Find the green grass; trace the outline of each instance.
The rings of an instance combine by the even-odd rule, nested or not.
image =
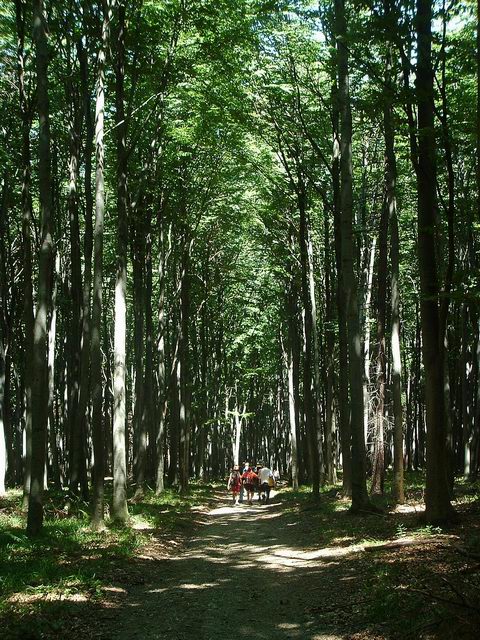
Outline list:
[[[40,536],[30,539],[25,533],[26,517],[21,508],[21,495],[19,491],[10,491],[0,502],[0,623],[15,615],[17,620],[42,599],[49,598],[58,602],[76,598],[94,600],[99,598],[113,568],[133,557],[139,548],[155,536],[162,535],[166,547],[172,539],[176,542],[191,533],[198,515],[196,509],[207,502],[213,493],[213,486],[193,484],[189,495],[181,496],[171,489],[158,496],[149,490],[140,502],[129,504],[130,519],[126,527],[117,527],[107,520],[104,531],[96,532],[91,529],[88,513],[88,505],[81,503],[75,505],[68,517],[64,511],[65,496],[51,491],[46,495],[44,527]]]

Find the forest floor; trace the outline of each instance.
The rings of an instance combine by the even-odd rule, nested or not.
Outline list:
[[[446,531],[420,525],[421,488],[412,483],[407,505],[397,510],[380,515],[353,516],[335,488],[323,493],[319,503],[314,503],[306,492],[294,493],[286,488],[275,495],[268,505],[230,505],[224,491],[205,492],[180,513],[182,528],[151,527],[151,520],[136,519],[135,528],[142,532],[142,542],[123,557],[112,556],[89,577],[97,584],[89,589],[54,590],[39,597],[34,590],[9,595],[7,606],[0,610],[0,622],[11,639],[63,638],[114,639],[224,640],[248,638],[252,640],[385,640],[407,638],[476,639],[480,622],[480,505],[476,487],[461,487],[455,504],[461,516],[458,523]],[[83,562],[95,562],[91,551],[83,550],[76,563],[81,574]]]

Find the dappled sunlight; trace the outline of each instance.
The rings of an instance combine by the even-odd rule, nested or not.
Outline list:
[[[425,504],[420,502],[415,503],[408,503],[400,505],[396,505],[392,512],[395,513],[424,513],[425,509]]]
[[[192,590],[205,589],[207,588],[219,586],[217,582],[212,582],[214,583],[203,583],[199,584],[193,583],[188,583],[182,584],[177,587],[179,589],[188,590]]]

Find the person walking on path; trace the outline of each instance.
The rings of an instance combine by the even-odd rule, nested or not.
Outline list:
[[[266,504],[268,501],[270,496],[270,492],[275,483],[273,474],[270,468],[261,465],[258,472],[260,489],[260,500],[264,499]]]
[[[242,484],[241,476],[240,474],[238,465],[234,465],[233,469],[231,470],[227,485],[227,491],[232,491],[232,496],[233,504],[236,505],[238,504],[239,496],[241,490]]]
[[[239,501],[241,503],[243,503],[244,499],[244,495],[245,491],[243,482],[241,482],[240,494]],[[243,474],[247,472],[249,470],[250,466],[248,461],[243,462],[243,466],[241,474],[243,477]]]
[[[249,505],[252,505],[253,497],[255,489],[256,482],[258,481],[258,476],[252,469],[248,468],[241,476],[245,491],[247,492],[247,500]]]

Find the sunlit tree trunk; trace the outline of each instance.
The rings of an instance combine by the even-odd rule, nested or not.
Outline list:
[[[179,460],[179,468],[180,492],[185,494],[188,490],[189,478],[189,457],[190,449],[189,445],[190,435],[190,391],[189,334],[190,312],[190,281],[188,248],[185,247],[183,253],[180,297],[181,301],[180,340],[180,344],[179,355],[181,363],[179,384],[180,416],[179,426],[180,428],[179,435],[180,439]]]
[[[55,351],[57,336],[57,305],[58,283],[61,269],[60,264],[60,255],[58,251],[55,254],[55,264],[54,271],[52,275],[52,285],[51,308],[48,323],[48,439],[53,469],[54,482],[57,489],[61,489],[61,482],[59,468],[57,441],[57,424],[54,405],[55,397]],[[77,442],[70,442],[71,449],[75,446]],[[45,489],[48,483],[45,480]]]
[[[124,104],[125,46],[125,5],[122,0],[118,6],[118,26],[115,71],[116,132],[117,144],[117,248],[115,294],[114,366],[114,410],[113,433],[113,497],[112,514],[115,521],[125,523],[128,517],[127,500],[126,415],[126,318],[127,260],[128,234],[127,211],[127,171],[126,128]]]
[[[7,467],[7,457],[6,436],[4,420],[5,400],[6,365],[5,336],[5,320],[4,313],[7,301],[2,299],[5,288],[3,280],[4,276],[4,269],[0,265],[0,369],[0,496],[5,494],[5,479]],[[0,214],[0,260],[4,261],[4,251],[3,247],[4,241],[4,219],[6,216],[5,196],[2,193],[2,198]],[[6,183],[7,179],[5,175],[4,179],[3,192],[7,189]]]
[[[134,213],[135,219],[133,231],[134,235],[132,252],[134,320],[134,347],[135,379],[134,424],[134,477],[136,486],[135,493],[135,499],[139,499],[144,495],[146,476],[147,448],[147,431],[144,412],[145,401],[144,388],[145,377],[144,362],[145,327],[145,275],[144,271],[145,261],[145,235],[143,221],[145,213],[142,203],[142,196],[140,196]]]
[[[39,181],[41,235],[38,282],[37,305],[34,326],[32,395],[33,418],[32,423],[32,455],[31,482],[28,511],[27,533],[32,536],[40,532],[43,522],[43,495],[48,409],[48,338],[47,323],[51,305],[51,277],[53,266],[53,255],[54,249],[52,231],[54,223],[54,213],[52,205],[49,108],[48,85],[48,50],[46,22],[44,12],[43,0],[34,0],[34,37],[36,60],[37,90],[37,105],[39,121],[39,162],[38,167]]]
[[[297,438],[298,426],[296,402],[295,383],[299,376],[295,376],[295,358],[294,354],[297,328],[297,311],[296,288],[294,285],[294,270],[292,266],[293,256],[289,259],[289,280],[287,286],[287,310],[288,326],[286,352],[287,368],[289,420],[290,449],[292,486],[295,491],[298,490],[299,482],[298,457],[298,449]],[[291,225],[290,227],[290,250],[293,254],[294,248],[294,241]]]
[[[386,205],[388,209],[390,238],[391,284],[391,342],[392,364],[392,385],[394,424],[394,482],[393,491],[395,501],[399,504],[403,504],[405,499],[404,492],[403,422],[402,393],[402,371],[400,341],[400,304],[399,281],[399,236],[396,199],[396,190],[397,172],[395,150],[395,136],[393,124],[391,97],[388,93],[385,102],[383,116],[385,144],[385,157]],[[388,67],[387,76],[387,86],[390,86],[390,73]],[[391,64],[389,59],[387,65]]]
[[[312,485],[312,492],[315,497],[319,497],[320,485],[320,461],[319,457],[317,427],[313,383],[314,385],[314,376],[313,321],[309,281],[308,240],[309,235],[307,209],[307,196],[303,176],[299,175],[297,183],[298,192],[299,226],[299,238],[302,291],[302,298],[304,309],[304,334],[303,367],[303,392],[305,425],[307,437],[310,478]]]
[[[341,213],[340,190],[340,143],[339,120],[339,101],[338,90],[335,84],[332,90],[333,114],[333,143],[332,166],[332,177],[334,220],[334,235],[335,257],[337,276],[336,299],[338,319],[339,365],[338,376],[338,404],[339,424],[342,458],[342,474],[343,491],[346,496],[351,495],[352,485],[351,421],[351,415],[349,399],[348,358],[347,333],[344,281],[341,252]]]
[[[371,494],[383,494],[385,470],[385,453],[384,430],[386,373],[386,311],[388,240],[388,218],[389,212],[386,201],[382,207],[379,236],[379,248],[377,278],[377,351],[376,374],[376,388],[374,422],[375,420],[372,467],[372,477]]]
[[[84,267],[83,276],[81,340],[80,373],[78,400],[77,424],[75,428],[80,435],[82,446],[85,448],[87,428],[87,415],[91,392],[91,358],[91,299],[92,277],[93,225],[92,162],[94,139],[94,123],[92,118],[91,103],[88,76],[88,62],[87,53],[80,38],[77,44],[78,57],[80,66],[82,103],[85,126],[84,175],[85,208],[84,227]],[[84,28],[88,26],[88,19],[85,17]]]
[[[154,418],[154,382],[153,359],[153,346],[154,334],[152,300],[153,293],[152,236],[152,219],[151,209],[149,209],[146,214],[145,263],[145,354],[144,381],[144,393],[143,420],[145,431],[148,436],[148,464],[147,473],[149,482],[153,481],[155,477],[154,465],[155,457],[155,447],[154,447],[156,432]]]
[[[104,163],[104,123],[105,101],[105,61],[109,36],[109,16],[107,11],[103,17],[102,32],[102,39],[97,62],[95,121],[95,156],[96,160],[95,181],[95,219],[93,235],[93,251],[94,255],[92,301],[91,344],[91,371],[92,427],[94,455],[92,509],[92,526],[97,529],[102,528],[104,519],[104,476],[105,464],[104,441],[103,392],[102,369],[102,348],[103,244],[104,216],[105,208]]]
[[[165,356],[166,325],[165,314],[165,290],[166,268],[165,253],[164,222],[160,212],[158,217],[159,233],[159,252],[158,273],[159,289],[158,312],[158,337],[157,342],[158,364],[158,381],[160,406],[159,411],[159,421],[156,440],[156,458],[157,462],[156,475],[156,493],[159,494],[163,492],[164,488],[164,454],[165,432],[165,421],[167,402],[166,373]]]
[[[308,267],[308,283],[310,302],[313,350],[312,354],[313,358],[314,387],[313,391],[315,412],[315,432],[317,440],[317,444],[319,475],[319,481],[321,484],[324,473],[322,426],[321,391],[320,370],[320,348],[317,307],[315,287],[314,272],[313,244],[310,231],[307,226],[307,245]]]
[[[364,377],[363,381],[364,395],[364,432],[367,440],[367,434],[369,433],[371,378],[370,374],[371,360],[371,350],[370,346],[371,338],[371,302],[373,286],[373,279],[377,242],[377,237],[373,236],[371,244],[366,269],[364,300],[364,346],[363,350],[364,354]]]

